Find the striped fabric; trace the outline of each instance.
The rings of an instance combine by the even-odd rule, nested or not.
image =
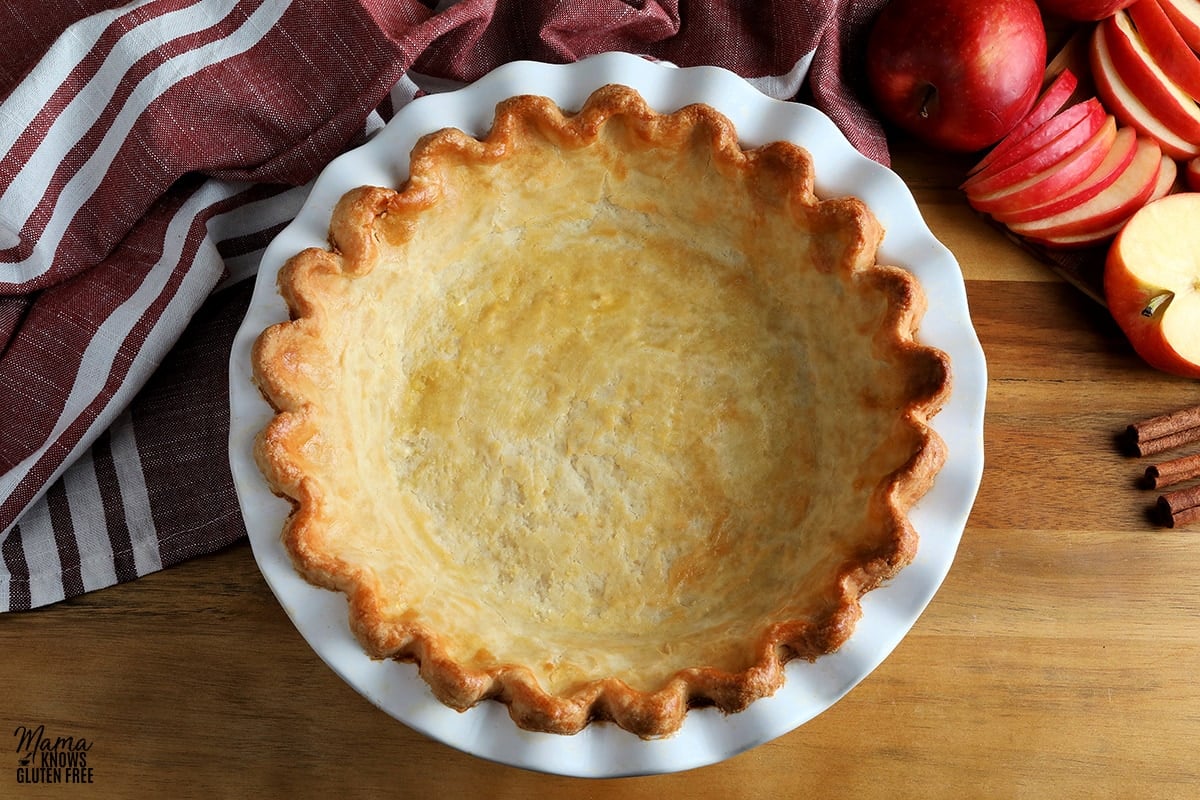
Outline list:
[[[886,163],[886,143],[880,130],[856,99],[848,53],[882,1],[860,2],[609,0],[581,3],[552,0],[429,0],[146,0],[125,4],[95,0],[49,0],[35,4],[6,3],[0,16],[0,153],[0,611],[29,609],[133,579],[227,545],[245,535],[228,466],[228,360],[232,338],[247,306],[258,259],[267,243],[296,213],[314,176],[338,153],[360,142],[421,91],[459,86],[512,59],[564,62],[611,49],[641,53],[682,65],[717,64],[747,77],[769,95],[789,99],[801,91],[834,118],[860,150]]]

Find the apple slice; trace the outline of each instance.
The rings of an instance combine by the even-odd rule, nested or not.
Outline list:
[[[1035,240],[1072,235],[1102,229],[1122,219],[1144,204],[1156,185],[1163,161],[1161,150],[1155,140],[1145,137],[1139,137],[1134,157],[1124,172],[1105,190],[1078,206],[1051,216],[1028,222],[1008,224],[1009,229],[1022,236]]]
[[[1114,240],[1105,263],[1104,282],[1106,301],[1111,314],[1138,354],[1149,364],[1164,371],[1191,378],[1200,378],[1200,270],[1200,193],[1187,192],[1170,195],[1147,205],[1134,214]]]
[[[1003,223],[1026,222],[1055,215],[1086,202],[1112,184],[1125,171],[1136,151],[1137,133],[1134,128],[1122,127],[1116,132],[1111,146],[1101,163],[1086,177],[1076,185],[1059,194],[1049,197],[1044,203],[1021,209],[993,212],[992,217]]]
[[[1157,0],[1140,0],[1128,7],[1128,14],[1150,53],[1164,74],[1173,81],[1192,98],[1200,98],[1200,59],[1183,38]]]
[[[1058,236],[1045,237],[1042,243],[1058,249],[1076,249],[1100,244],[1111,239],[1118,234],[1128,221],[1128,216],[1106,227],[1088,232]],[[1146,202],[1149,203],[1171,194],[1176,188],[1177,165],[1169,156],[1163,155],[1159,177],[1151,193]],[[1136,213],[1136,208],[1131,214]]]
[[[1144,40],[1134,28],[1129,15],[1124,11],[1119,11],[1101,22],[1111,60],[1123,83],[1133,90],[1143,104],[1154,111],[1156,116],[1170,129],[1189,142],[1200,143],[1200,108],[1192,97],[1187,94],[1164,72],[1148,49]]]
[[[973,175],[986,167],[999,156],[1010,150],[1059,112],[1077,88],[1078,80],[1075,74],[1068,69],[1063,69],[1042,93],[1031,110],[1005,138],[990,151],[969,171],[968,175]]]
[[[1087,102],[1078,104],[1060,112],[1045,121],[1021,141],[1016,143],[985,167],[968,178],[962,185],[963,190],[984,183],[994,176],[1023,161],[1053,143],[1056,150],[1044,152],[1041,157],[1045,160],[1050,152],[1065,152],[1089,138],[1102,123],[1106,113],[1098,99],[1092,98]]]
[[[1152,138],[1158,142],[1163,151],[1174,158],[1185,159],[1200,155],[1200,145],[1189,142],[1172,131],[1153,113],[1147,108],[1121,79],[1114,67],[1108,49],[1103,27],[1098,25],[1093,28],[1089,51],[1093,75],[1098,93],[1105,106],[1124,124],[1133,127],[1144,136]]]
[[[1046,68],[1042,86],[1047,87],[1063,70],[1070,70],[1077,78],[1077,86],[1072,99],[1081,100],[1094,94],[1090,79],[1089,51],[1089,43],[1092,26],[1080,26],[1057,51]]]
[[[1181,186],[1177,181],[1179,177],[1179,170],[1177,162],[1164,154],[1157,182],[1146,203],[1152,202],[1180,190]]]
[[[1083,145],[1103,126],[1108,115],[1098,99],[1092,99],[1061,112],[986,168],[963,183],[961,188],[969,194],[987,195],[1019,183],[1040,173]]]
[[[1187,162],[1184,173],[1184,181],[1188,189],[1195,192],[1200,192],[1200,157],[1191,159]]]
[[[1161,0],[1162,9],[1175,26],[1180,35],[1194,51],[1200,52],[1200,0]]]
[[[1060,236],[1050,236],[1039,240],[1040,244],[1056,250],[1081,249],[1098,245],[1110,240],[1118,234],[1126,223],[1128,219],[1123,219],[1118,222],[1096,231]]]
[[[993,215],[1025,209],[1061,194],[1082,182],[1103,162],[1112,148],[1117,132],[1116,119],[1107,114],[1105,122],[1088,141],[1062,159],[1035,176],[990,195],[968,195],[968,201],[976,210]]]

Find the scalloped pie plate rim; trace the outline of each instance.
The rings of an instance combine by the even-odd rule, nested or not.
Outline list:
[[[296,218],[275,237],[263,255],[249,308],[234,341],[230,361],[230,465],[252,551],[266,582],[307,644],[346,683],[390,716],[426,736],[477,757],[535,771],[578,777],[612,777],[676,772],[717,763],[794,730],[833,705],[874,670],[904,638],[934,596],[951,567],[982,476],[986,362],[970,319],[963,277],[956,259],[931,233],[907,187],[895,173],[858,153],[825,115],[810,106],[772,99],[735,74],[716,67],[677,68],[624,53],[608,53],[565,66],[522,61],[506,64],[466,87],[418,98],[407,105],[365,144],[338,157],[321,172]],[[295,571],[279,536],[291,506],[270,491],[253,457],[254,438],[274,414],[251,381],[250,350],[256,336],[269,325],[287,319],[287,310],[275,287],[276,274],[287,258],[308,246],[326,247],[331,211],[341,194],[364,183],[398,187],[407,175],[407,155],[420,135],[451,125],[480,136],[490,127],[496,102],[521,93],[546,95],[565,108],[578,108],[594,88],[616,82],[635,88],[656,111],[668,112],[695,101],[709,104],[732,120],[745,147],[786,139],[813,153],[816,193],[821,199],[851,194],[864,200],[886,229],[878,261],[905,267],[917,275],[930,302],[917,338],[950,355],[953,393],[930,425],[947,442],[947,459],[930,490],[909,513],[920,539],[917,557],[891,580],[862,597],[863,614],[852,636],[839,650],[810,662],[795,659],[787,665],[785,686],[741,712],[727,715],[710,708],[693,709],[677,734],[647,741],[607,723],[592,724],[573,737],[519,730],[501,703],[487,701],[461,714],[436,700],[411,663],[371,660],[350,631],[345,595],[311,586]]]

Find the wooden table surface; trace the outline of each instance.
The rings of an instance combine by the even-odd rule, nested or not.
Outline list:
[[[34,612],[0,616],[0,742],[23,724],[89,739],[93,784],[84,787],[18,785],[15,738],[0,746],[0,797],[333,797],[790,798],[1016,798],[1185,797],[1200,791],[1200,529],[1166,530],[1147,520],[1154,494],[1136,486],[1145,464],[1120,453],[1114,439],[1131,421],[1200,402],[1200,384],[1153,372],[1136,358],[1103,309],[973,215],[954,188],[969,162],[902,145],[895,154],[895,168],[908,180],[931,227],[961,262],[975,326],[988,359],[990,383],[985,429],[987,468],[949,578],[908,637],[878,669],[833,708],[785,736],[719,764],[671,775],[607,780],[570,779],[488,763],[427,739],[380,712],[334,675],[303,642],[265,585],[246,542],[143,579]]]

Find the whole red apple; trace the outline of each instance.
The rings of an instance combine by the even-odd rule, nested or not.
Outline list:
[[[1083,21],[1096,21],[1106,18],[1119,10],[1132,6],[1135,0],[1041,0],[1040,4],[1044,12],[1070,20]]]
[[[998,142],[1029,112],[1041,87],[1046,65],[1047,39],[1038,5],[1032,0],[960,0],[948,4],[939,0],[890,0],[872,26],[867,45],[866,74],[877,110],[885,119],[933,146],[971,153]]]

